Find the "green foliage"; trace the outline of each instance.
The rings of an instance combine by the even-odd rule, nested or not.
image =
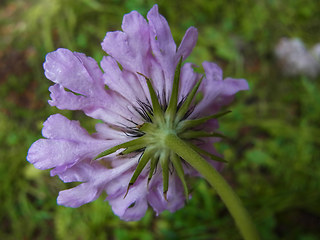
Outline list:
[[[222,173],[240,196],[253,216],[263,240],[308,240],[319,239],[320,203],[320,129],[320,85],[319,78],[312,81],[303,76],[294,78],[284,77],[277,67],[272,55],[273,47],[282,36],[299,37],[311,46],[320,40],[319,4],[316,0],[289,0],[285,1],[267,0],[256,1],[248,0],[225,1],[221,0],[173,1],[163,0],[158,2],[161,13],[166,16],[176,41],[180,41],[186,29],[191,25],[197,27],[199,32],[198,44],[189,59],[200,66],[203,60],[217,61],[225,70],[225,76],[235,76],[248,79],[251,88],[249,92],[239,93],[230,114],[221,119],[221,131],[228,137],[216,146],[229,162]],[[41,137],[42,122],[51,114],[60,112],[72,119],[80,119],[82,125],[92,132],[95,121],[83,116],[80,112],[59,111],[50,107],[46,102],[49,98],[48,87],[50,83],[43,75],[42,64],[46,53],[62,46],[92,56],[99,61],[103,55],[100,44],[106,32],[120,29],[122,16],[133,9],[145,14],[156,1],[148,0],[32,0],[28,1],[14,0],[0,2],[0,97],[0,174],[1,178],[0,199],[0,239],[189,239],[225,239],[236,240],[240,238],[229,214],[212,189],[202,180],[195,180],[191,183],[193,196],[186,207],[174,213],[165,212],[157,217],[150,210],[140,222],[123,222],[116,217],[107,203],[103,201],[105,196],[94,202],[76,209],[67,208],[55,205],[58,192],[71,186],[60,182],[58,178],[51,178],[48,171],[38,171],[25,161],[25,157],[32,142]]]

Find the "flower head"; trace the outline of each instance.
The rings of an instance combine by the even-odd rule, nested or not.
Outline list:
[[[236,91],[248,89],[247,82],[242,79],[222,78],[222,71],[216,64],[209,62],[202,63],[206,75],[195,73],[192,63],[182,63],[190,54],[197,41],[197,30],[193,27],[188,29],[178,49],[173,39],[167,21],[159,14],[157,4],[149,12],[146,20],[139,13],[134,11],[124,16],[122,24],[122,31],[108,32],[102,44],[103,49],[108,55],[101,60],[102,72],[95,60],[81,53],[73,52],[66,49],[59,49],[47,55],[44,65],[46,77],[56,84],[49,88],[51,95],[49,104],[60,109],[81,110],[87,115],[103,122],[96,125],[96,132],[91,135],[81,127],[78,121],[72,121],[59,114],[52,115],[45,121],[42,133],[45,138],[37,141],[29,149],[27,160],[39,169],[51,169],[51,175],[58,175],[63,182],[81,182],[78,186],[60,192],[57,200],[58,204],[71,207],[77,207],[97,199],[102,192],[106,192],[108,201],[116,215],[125,220],[138,220],[145,214],[149,204],[158,214],[164,210],[175,211],[183,206],[189,196],[186,177],[197,174],[185,161],[167,147],[165,140],[166,134],[175,134],[219,170],[222,166],[223,159],[214,151],[213,144],[222,136],[214,131],[218,128],[217,118],[228,112],[218,113],[221,107],[230,103]]]

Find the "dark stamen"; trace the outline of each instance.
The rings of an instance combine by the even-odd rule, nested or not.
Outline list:
[[[190,107],[189,108],[185,114],[182,118],[181,120],[184,120],[188,118],[194,110],[195,109],[195,105],[194,105]],[[182,106],[186,100],[187,98],[187,96],[183,96],[181,100],[179,102],[177,106],[177,113],[179,110]]]
[[[123,131],[124,133],[125,134],[130,137],[140,137],[144,135],[145,133],[140,131],[137,127],[129,127],[127,125]]]
[[[137,100],[139,107],[133,106],[133,107],[140,116],[147,122],[152,122],[151,116],[153,116],[153,110],[150,104],[148,103],[142,102],[141,100]]]
[[[160,97],[160,93],[158,91],[157,95],[160,102],[161,108],[163,111],[164,112],[165,112],[168,106],[167,100],[166,97],[166,92],[164,88],[162,92],[162,97]]]

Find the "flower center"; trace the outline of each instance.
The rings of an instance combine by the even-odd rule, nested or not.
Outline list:
[[[169,185],[169,164],[172,163],[173,167],[181,181],[184,189],[186,200],[188,199],[188,189],[186,184],[183,166],[184,161],[178,155],[171,151],[167,144],[166,140],[167,136],[174,134],[190,146],[194,150],[200,154],[217,161],[224,161],[224,160],[200,148],[192,143],[197,139],[207,137],[224,137],[217,133],[198,130],[200,126],[209,120],[223,116],[231,111],[228,111],[196,119],[187,119],[192,111],[192,106],[194,99],[203,78],[198,81],[188,95],[178,103],[178,97],[180,74],[182,59],[180,61],[177,67],[173,83],[171,96],[168,104],[161,104],[152,85],[152,80],[141,74],[137,73],[145,77],[149,90],[152,106],[148,103],[138,101],[139,107],[134,107],[138,114],[145,120],[144,124],[128,129],[127,135],[132,136],[133,140],[120,144],[99,154],[95,159],[101,158],[117,151],[117,150],[124,149],[119,155],[125,155],[136,152],[142,152],[139,161],[132,177],[128,185],[126,196],[130,188],[135,182],[149,162],[149,167],[148,186],[158,166],[160,163],[162,169],[163,189],[164,198],[167,199],[167,193]]]

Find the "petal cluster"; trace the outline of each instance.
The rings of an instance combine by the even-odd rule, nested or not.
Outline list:
[[[70,207],[77,207],[97,199],[102,192],[107,192],[107,199],[116,215],[125,221],[139,220],[150,205],[158,215],[164,210],[175,211],[185,204],[184,189],[180,179],[175,171],[170,172],[168,192],[163,196],[162,170],[159,165],[150,182],[148,180],[150,166],[145,167],[127,193],[127,187],[141,157],[141,152],[137,151],[122,155],[121,149],[95,160],[99,153],[141,136],[140,126],[149,121],[149,116],[152,112],[151,95],[145,78],[151,79],[161,107],[166,108],[169,103],[176,69],[180,60],[184,61],[188,57],[196,43],[198,33],[194,27],[189,28],[182,40],[180,46],[176,46],[166,19],[159,14],[157,4],[149,12],[146,19],[135,11],[123,16],[122,31],[108,32],[102,43],[102,48],[107,54],[100,63],[101,69],[95,60],[81,53],[73,52],[66,49],[59,49],[47,55],[44,65],[46,77],[55,84],[49,88],[51,94],[49,104],[60,109],[81,110],[88,116],[101,121],[96,126],[96,132],[90,135],[77,121],[70,120],[59,114],[50,116],[45,122],[42,132],[44,138],[33,143],[28,153],[27,160],[39,169],[51,169],[51,175],[58,175],[63,182],[79,182],[79,186],[59,192],[58,204]],[[199,90],[202,96],[202,100],[193,104],[186,118],[191,119],[208,116],[217,113],[221,107],[230,103],[237,91],[249,89],[246,80],[227,78],[223,80],[222,71],[215,63],[203,62],[204,76],[195,72],[191,63],[184,63],[180,71],[178,102],[182,103],[199,80],[203,77]],[[218,156],[212,145],[218,138],[210,137],[194,143],[201,149]],[[201,130],[211,132],[218,128],[217,120],[210,120],[201,126]],[[185,163],[183,172],[188,175],[197,174]],[[208,158],[217,169],[222,168],[222,163],[214,162]]]

